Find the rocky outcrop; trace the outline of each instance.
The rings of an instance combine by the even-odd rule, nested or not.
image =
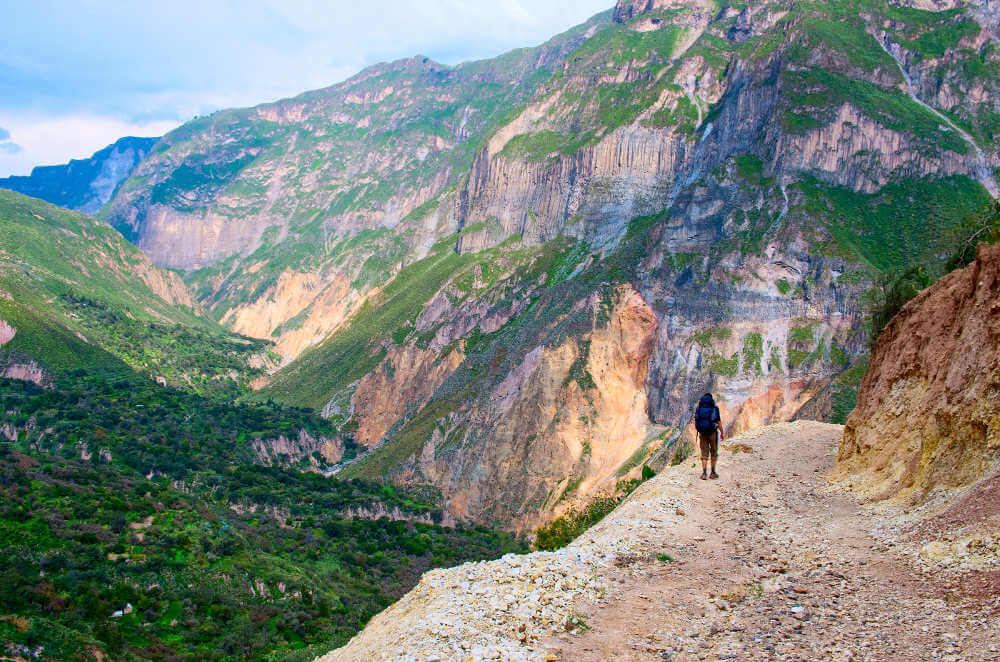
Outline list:
[[[380,366],[363,377],[354,392],[352,399],[352,410],[357,413],[359,425],[356,435],[357,441],[368,446],[373,446],[381,441],[391,427],[409,411],[416,411],[423,407],[445,380],[462,362],[465,357],[460,348],[443,355],[438,351],[410,346],[390,348]]]
[[[634,289],[619,289],[608,319],[579,340],[569,339],[555,347],[536,346],[482,398],[441,418],[410,459],[393,468],[392,473],[401,481],[429,482],[441,488],[451,513],[458,519],[503,522],[519,530],[529,529],[574,503],[585,501],[599,491],[614,491],[616,483],[662,445],[661,429],[649,422],[646,412],[646,377],[656,324],[655,314]],[[596,296],[578,303],[583,310],[592,314],[602,305]],[[626,464],[635,454],[642,456],[632,467]],[[356,408],[363,422],[368,414]]]
[[[16,329],[0,318],[0,347],[13,339],[16,333]]]
[[[30,176],[16,176],[0,179],[0,187],[45,200],[62,207],[89,214],[95,213],[110,199],[120,183],[130,175],[139,163],[152,149],[159,138],[146,138],[126,137],[95,153],[89,159],[73,160],[65,165],[35,167]]]
[[[416,522],[441,526],[454,527],[457,522],[447,513],[440,513],[440,518],[431,513],[417,513],[402,509],[396,505],[390,508],[383,503],[379,502],[368,506],[352,506],[338,512],[338,515],[346,519],[357,519],[374,520],[387,519],[391,521],[403,521]]]
[[[51,382],[51,378],[37,362],[19,352],[15,352],[8,355],[0,355],[0,377],[4,378],[30,381],[40,386],[48,386]],[[0,349],[16,336],[16,328],[0,318]]]
[[[447,67],[421,57],[371,67],[343,83],[295,98],[252,108],[218,113],[171,133],[120,190],[106,211],[107,220],[160,264],[189,271],[198,270],[199,288],[208,307],[220,307],[234,326],[277,340],[279,348],[292,358],[337,326],[317,308],[335,306],[347,311],[391,277],[406,256],[420,258],[438,239],[456,230],[455,218],[438,210],[451,208],[438,198],[466,173],[474,152],[470,148],[496,127],[498,110],[522,104],[539,79],[586,37],[587,29],[577,29],[534,49],[525,49],[502,61]],[[304,305],[286,306],[282,291],[305,274],[322,280]],[[590,22],[594,26],[608,23],[605,15]],[[312,307],[304,324],[299,316],[319,298]]]
[[[175,272],[158,268],[143,255],[132,264],[132,273],[156,295],[169,305],[186,307],[200,312],[202,308],[183,281]]]
[[[0,377],[31,382],[39,386],[46,387],[50,386],[52,382],[51,376],[35,361],[27,358],[5,357],[0,356]]]
[[[613,20],[618,23],[628,23],[639,15],[670,9],[685,9],[692,10],[713,11],[717,9],[717,5],[709,0],[618,0],[613,13]]]
[[[243,333],[276,339],[279,351],[290,359],[339,328],[347,315],[403,265],[425,256],[436,240],[462,229],[456,245],[463,254],[490,248],[515,236],[530,246],[568,235],[607,251],[620,241],[632,219],[674,208],[677,214],[702,214],[682,201],[689,188],[734,156],[753,151],[785,187],[805,176],[857,191],[874,192],[895,180],[968,174],[978,177],[998,161],[995,146],[966,144],[948,118],[935,117],[934,105],[959,113],[962,99],[973,102],[969,123],[993,107],[995,81],[969,80],[961,57],[931,58],[894,43],[923,111],[895,97],[885,113],[870,98],[911,87],[891,65],[868,71],[852,65],[853,53],[815,47],[808,22],[781,3],[758,0],[738,10],[695,0],[620,0],[610,18],[601,16],[542,46],[500,60],[448,68],[421,57],[373,67],[334,87],[255,108],[219,113],[169,134],[112,201],[106,217],[161,264],[198,272],[196,279],[206,307],[222,309],[225,321]],[[863,14],[858,43],[878,49],[877,39],[901,40],[913,31],[901,22]],[[862,86],[853,97],[807,77],[812,68],[857,80]],[[592,36],[598,42],[618,30],[613,44],[638,42],[632,55],[575,48]],[[755,40],[774,44],[773,50],[724,48],[714,38],[735,46]],[[497,106],[524,110],[500,123],[490,111]],[[974,49],[990,38],[984,30],[961,43]],[[671,51],[645,50],[639,34]],[[938,69],[947,70],[947,85],[932,87]],[[441,132],[426,133],[427,122],[443,122]]]
[[[920,504],[935,494],[970,486],[1000,467],[1000,313],[1000,246],[981,247],[973,265],[952,273],[911,301],[881,334],[859,393],[858,407],[849,418],[838,457],[844,480],[869,497]]]
[[[340,440],[313,436],[304,430],[300,430],[297,437],[290,438],[283,435],[275,439],[257,439],[252,442],[256,462],[265,465],[285,466],[305,464],[312,470],[323,471],[339,462],[344,456],[344,447]]]
[[[344,275],[309,273],[287,270],[280,275],[276,284],[268,293],[250,304],[230,310],[220,321],[235,331],[251,337],[276,339],[274,350],[283,356],[293,357],[327,337],[342,324],[364,299]]]

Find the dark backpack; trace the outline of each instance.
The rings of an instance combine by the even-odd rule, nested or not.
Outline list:
[[[697,431],[703,433],[710,433],[716,430],[716,407],[701,405],[696,409],[695,420],[695,426]]]

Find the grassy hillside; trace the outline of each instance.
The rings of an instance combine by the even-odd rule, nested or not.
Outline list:
[[[141,251],[123,239],[119,233],[96,219],[6,190],[0,190],[0,316],[17,330],[12,341],[0,348],[0,355],[16,352],[34,359],[52,374],[99,365],[102,370],[108,369],[111,357],[140,373],[195,392],[230,398],[246,391],[247,383],[264,372],[269,343],[231,334],[206,317],[191,300],[177,275],[154,266]]]
[[[412,586],[425,569],[525,550],[523,542],[485,529],[437,527],[440,514],[433,493],[405,493],[389,487],[252,464],[251,441],[305,429],[321,435],[329,425],[304,412],[267,406],[229,407],[123,375],[116,379],[104,376],[63,379],[55,388],[43,389],[22,381],[0,380],[0,402],[15,433],[0,440],[0,600],[4,604],[0,635],[9,652],[52,660],[97,659],[98,653],[127,660],[306,660],[346,641],[371,617]],[[393,509],[426,523],[355,519],[350,510]]]
[[[0,283],[19,283],[37,297],[47,298],[73,290],[104,302],[141,319],[181,322],[202,328],[207,324],[191,307],[190,300],[173,275],[153,266],[140,250],[123,240],[120,234],[95,218],[58,207],[8,190],[0,189]]]

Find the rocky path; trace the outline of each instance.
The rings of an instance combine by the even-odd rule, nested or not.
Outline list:
[[[412,592],[380,615],[346,647],[322,658],[327,661],[378,660],[519,660],[603,662],[609,660],[867,660],[1000,660],[1000,612],[996,604],[970,602],[952,591],[949,578],[922,569],[907,544],[873,537],[877,522],[853,498],[827,485],[841,431],[839,426],[802,422],[766,427],[729,440],[720,460],[720,481],[701,481],[691,462],[667,470],[642,486],[625,504],[567,548],[554,553],[536,553],[430,572]]]
[[[690,504],[684,524],[664,533],[661,552],[674,559],[663,563],[643,559],[621,563],[614,573],[615,587],[601,602],[579,611],[587,628],[581,635],[566,634],[548,640],[549,650],[560,659],[579,661],[636,660],[1000,660],[1000,614],[994,606],[964,601],[945,587],[946,579],[911,565],[898,542],[872,538],[873,520],[852,498],[827,486],[825,474],[831,467],[841,428],[816,424],[778,425],[748,434],[735,441],[753,450],[749,453],[722,452],[720,481],[690,480]]]

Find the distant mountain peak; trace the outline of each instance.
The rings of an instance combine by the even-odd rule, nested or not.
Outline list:
[[[130,175],[141,160],[148,154],[159,138],[155,137],[125,137],[96,152],[89,158],[71,160],[68,164],[35,167],[29,176],[13,176],[0,180],[0,187],[38,198],[65,208],[91,214],[96,213],[112,196],[120,183]]]

